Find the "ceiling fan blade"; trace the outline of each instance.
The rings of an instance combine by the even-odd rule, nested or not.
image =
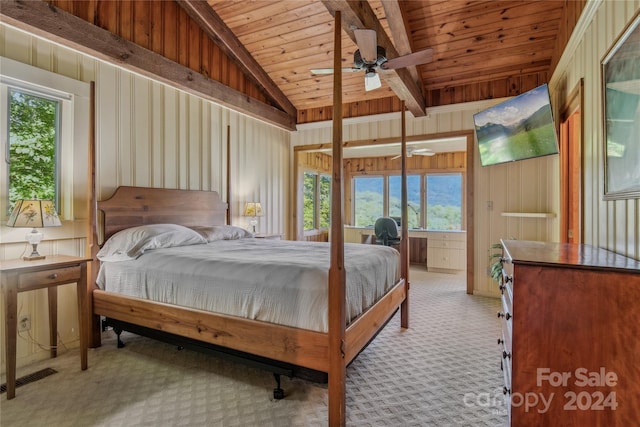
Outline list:
[[[390,59],[380,65],[381,68],[386,70],[402,68],[410,66],[418,65],[427,63],[433,61],[433,49],[427,49],[420,51],[416,52],[406,55],[395,58]]]
[[[362,58],[365,62],[372,63],[376,62],[377,58],[377,38],[375,30],[367,29],[355,29],[354,34],[356,39],[356,43],[361,54]]]
[[[414,150],[413,154],[417,155],[426,156],[434,156],[435,154],[436,153],[431,151],[423,152],[415,152]]]
[[[414,149],[409,150],[414,153],[418,153],[431,152],[432,150],[428,148],[418,148]]]
[[[322,68],[318,69],[311,69],[310,72],[315,75],[318,75],[333,74],[334,70],[333,68]],[[358,72],[363,70],[360,68],[351,67],[353,68],[342,68],[341,71],[344,72]]]
[[[397,156],[391,158],[391,160],[397,159],[401,157],[401,155],[397,155]]]
[[[382,87],[380,78],[378,74],[374,72],[375,73],[367,73],[365,76],[365,91],[368,91],[376,89]]]

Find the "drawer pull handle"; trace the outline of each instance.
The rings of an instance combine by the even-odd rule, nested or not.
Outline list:
[[[511,319],[513,317],[509,314],[511,313],[506,313],[498,312],[497,315],[498,318],[502,317],[506,319],[507,320]]]
[[[505,283],[513,282],[513,277],[508,275],[505,275],[504,282],[505,280]]]
[[[499,338],[497,340],[498,345],[504,344],[504,340]]]
[[[49,275],[48,278],[53,280],[58,278],[58,274],[57,273],[53,273]]]
[[[503,386],[503,394],[506,395],[510,393],[510,389],[509,389],[505,386]]]
[[[511,354],[509,352],[503,351],[503,359],[511,358]]]

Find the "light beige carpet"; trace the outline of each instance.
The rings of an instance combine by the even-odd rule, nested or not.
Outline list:
[[[288,397],[279,401],[274,400],[272,392],[275,382],[271,373],[233,363],[130,334],[123,334],[127,347],[117,350],[113,332],[107,331],[101,348],[89,350],[89,370],[80,372],[78,350],[71,350],[58,357],[19,368],[18,377],[48,367],[55,369],[58,373],[18,388],[16,398],[7,402],[5,393],[0,395],[0,426],[5,427],[34,426],[287,426],[327,426],[327,386],[284,377],[282,385]],[[397,315],[347,370],[347,426],[501,426],[506,422],[501,390],[502,377],[496,340],[500,333],[500,326],[495,314],[500,306],[500,300],[466,295],[463,275],[428,273],[419,268],[411,268],[411,329],[402,331]]]

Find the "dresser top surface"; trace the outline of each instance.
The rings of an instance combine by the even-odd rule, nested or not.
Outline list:
[[[511,240],[501,240],[505,251],[505,256],[515,264],[540,264],[561,266],[578,268],[611,269],[626,271],[640,274],[640,261],[600,248],[589,245],[579,244]]]

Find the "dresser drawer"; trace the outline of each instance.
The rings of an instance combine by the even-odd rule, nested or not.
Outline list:
[[[451,241],[466,242],[466,232],[427,232],[426,238],[427,236],[428,241],[432,240],[437,241],[435,240],[444,241]]]
[[[457,249],[461,249],[459,250],[465,249],[466,244],[462,241],[439,240],[435,240],[427,239],[427,248],[440,248]]]
[[[80,280],[81,276],[81,266],[72,266],[70,267],[58,268],[54,270],[45,270],[20,274],[18,280],[18,289],[20,290],[35,289],[45,287],[57,283],[71,283]]]

